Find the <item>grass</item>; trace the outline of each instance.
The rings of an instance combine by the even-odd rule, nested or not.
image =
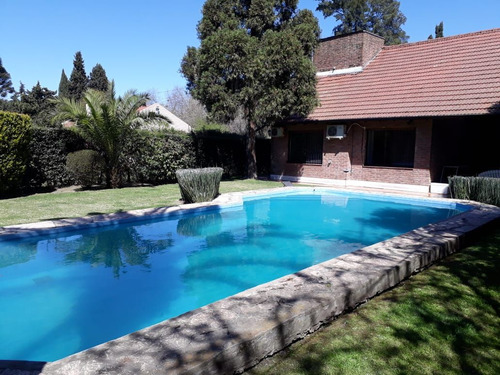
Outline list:
[[[159,186],[126,188],[120,189],[38,194],[24,197],[0,200],[0,226],[28,223],[41,221],[106,213],[112,213],[137,209],[177,205],[181,197],[179,188],[177,184],[168,184]],[[226,193],[240,191],[270,188],[283,186],[279,182],[255,180],[244,180],[222,181],[220,187],[220,193]]]
[[[500,278],[499,273],[500,225],[498,225],[478,243],[440,262],[388,292],[376,297],[349,314],[342,316],[318,332],[295,344],[283,352],[263,362],[248,373],[253,374],[325,375],[333,374],[500,374]]]

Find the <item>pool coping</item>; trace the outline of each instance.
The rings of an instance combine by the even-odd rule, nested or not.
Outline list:
[[[247,290],[171,319],[42,366],[33,373],[50,375],[65,374],[203,374],[240,373],[317,329],[337,316],[395,285],[434,262],[466,246],[479,234],[481,229],[500,220],[500,208],[474,202],[435,198],[412,197],[413,200],[453,202],[473,206],[471,210],[442,221],[419,228],[404,234],[322,263]],[[9,238],[35,235],[84,226],[98,226],[170,215],[242,204],[244,197],[281,194],[298,190],[287,187],[221,195],[211,203],[141,210],[105,215],[0,228],[0,237]],[[0,364],[0,374],[9,375],[9,370],[1,370],[3,367],[28,369],[22,361],[6,361]],[[346,191],[341,189],[327,189],[335,191]],[[382,195],[363,192],[362,194]]]

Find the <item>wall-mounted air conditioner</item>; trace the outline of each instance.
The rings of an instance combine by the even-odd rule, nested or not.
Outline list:
[[[275,127],[271,129],[271,137],[283,137],[284,135],[284,128],[282,127]]]
[[[326,134],[326,138],[329,139],[342,139],[346,136],[345,131],[345,125],[328,125],[327,127]]]

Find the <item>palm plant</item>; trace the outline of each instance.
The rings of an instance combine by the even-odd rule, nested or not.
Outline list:
[[[168,119],[154,112],[144,113],[139,112],[140,107],[146,104],[148,94],[139,94],[134,91],[129,91],[122,97],[115,98],[114,82],[111,82],[107,93],[91,89],[85,92],[82,100],[78,101],[64,97],[57,99],[58,107],[57,120],[73,120],[76,124],[75,131],[79,132],[86,141],[90,143],[103,155],[105,163],[106,183],[108,187],[116,188],[120,186],[125,143],[135,130],[159,119],[170,122]]]

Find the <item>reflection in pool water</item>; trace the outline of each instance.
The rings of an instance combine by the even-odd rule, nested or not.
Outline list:
[[[69,232],[51,236],[14,241],[0,241],[0,359],[47,360],[51,361],[156,323],[252,287],[410,230],[460,212],[450,207],[430,207],[367,199],[355,195],[315,194],[277,197],[248,201],[241,207],[208,211],[203,213]]]

